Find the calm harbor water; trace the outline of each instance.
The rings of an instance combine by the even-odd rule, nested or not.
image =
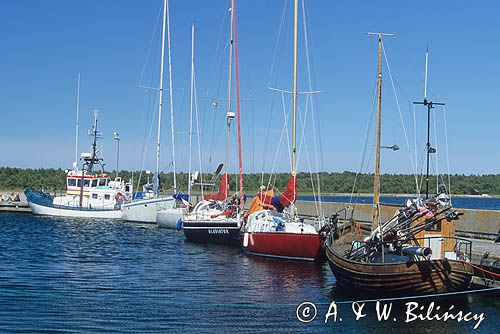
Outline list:
[[[326,264],[306,264],[260,258],[246,255],[237,247],[192,244],[185,241],[182,233],[158,228],[154,225],[137,224],[120,221],[86,220],[42,217],[25,214],[1,213],[0,218],[0,333],[37,332],[138,332],[142,333],[269,332],[279,333],[300,332],[385,333],[389,332],[420,333],[424,332],[443,333],[472,332],[475,322],[437,321],[415,321],[405,324],[404,301],[394,302],[390,321],[376,321],[374,302],[365,306],[367,316],[356,322],[349,303],[339,304],[338,312],[343,321],[323,323],[330,301],[351,301],[352,295],[335,287],[335,278]],[[484,313],[485,319],[474,333],[495,333],[500,323],[500,298],[497,290],[496,294],[481,292],[454,297],[418,300],[421,305],[433,301],[447,309],[452,303],[457,311]],[[296,306],[305,301],[317,303],[318,317],[308,324],[299,322],[296,317]]]

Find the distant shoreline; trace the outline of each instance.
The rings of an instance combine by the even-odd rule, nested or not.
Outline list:
[[[320,196],[325,197],[350,197],[352,194],[352,197],[373,197],[373,193],[358,193],[354,194],[348,193],[324,193]],[[452,194],[451,197],[454,198],[500,198],[500,195],[489,195],[485,196],[481,195],[455,194]],[[386,197],[416,198],[416,194],[399,194],[389,193],[387,194],[383,193],[379,196]],[[0,194],[4,194],[19,193],[24,193],[24,189],[18,188],[13,189],[0,189]],[[311,192],[299,192],[298,196],[315,196],[315,194]],[[253,191],[246,193],[247,196],[251,196],[258,191]],[[196,192],[191,195],[200,197],[201,193]],[[52,189],[46,188],[47,193],[53,193]],[[58,194],[64,193],[66,192],[57,191]]]
[[[357,192],[357,196],[370,196],[373,191],[373,175],[368,173],[345,172],[322,172],[316,177],[312,177],[309,173],[301,172],[297,173],[297,183],[301,195],[312,195],[318,188],[327,196],[350,196],[353,190]],[[29,169],[0,167],[0,188],[9,191],[13,189],[20,192],[26,188],[39,189],[43,187],[52,193],[55,189],[59,194],[66,191],[66,172],[61,169],[42,168],[38,169]],[[454,197],[460,196],[476,198],[482,194],[487,194],[492,197],[500,196],[500,174],[481,175],[466,175],[455,174],[447,176],[442,175],[452,186],[440,183],[439,188],[450,189]],[[417,183],[413,174],[382,174],[380,177],[382,193],[387,196],[415,197]],[[271,183],[277,194],[285,189],[290,177],[290,173],[259,174],[246,172],[243,176],[244,189],[247,196],[257,192],[260,185]],[[134,188],[151,182],[151,174],[120,170],[119,176],[125,180],[134,180]],[[172,172],[160,173],[161,187],[165,193],[172,191],[173,177]],[[188,174],[180,171],[177,175],[177,189],[186,192],[188,188]],[[211,173],[204,173],[203,178],[212,180],[216,183],[208,191],[217,192],[220,176],[216,177]],[[236,187],[237,174],[229,174],[232,193]],[[432,192],[436,191],[437,185],[433,183],[429,188]],[[110,178],[114,176],[115,171],[106,171]],[[426,185],[420,184],[420,192]],[[193,190],[200,191],[196,186]]]

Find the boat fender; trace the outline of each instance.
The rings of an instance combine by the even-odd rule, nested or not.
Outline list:
[[[334,239],[338,239],[338,234],[336,237],[336,231],[334,230],[332,230],[331,226],[328,224],[326,224],[322,226],[318,233],[320,237],[321,241],[325,241],[330,233],[333,233],[334,235]]]
[[[182,228],[182,219],[180,218],[177,222],[177,231],[180,231]]]
[[[360,236],[362,234],[361,229],[361,224],[360,222],[356,222],[355,225],[354,231],[353,235],[356,236]]]

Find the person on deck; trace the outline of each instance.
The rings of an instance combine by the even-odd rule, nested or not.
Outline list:
[[[256,211],[261,210],[273,210],[279,212],[283,212],[284,208],[288,207],[290,204],[295,202],[298,190],[296,176],[295,174],[291,174],[287,185],[285,189],[281,195],[275,195],[273,189],[270,185],[265,192],[266,187],[263,184],[260,188],[260,191],[252,201],[249,209],[245,215],[245,219],[251,214]]]
[[[234,216],[237,211],[243,207],[246,199],[246,195],[243,195],[243,201],[239,198],[239,194],[235,192],[231,198],[226,210],[219,214],[213,215],[212,214],[211,218],[215,218],[220,216],[224,216],[229,217]]]

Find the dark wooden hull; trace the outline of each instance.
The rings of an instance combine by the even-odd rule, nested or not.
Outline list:
[[[346,292],[365,293],[370,295],[395,296],[423,295],[464,290],[469,286],[473,273],[472,267],[463,262],[445,259],[384,264],[374,263],[364,263],[352,261],[341,255],[333,244],[325,243],[324,247],[329,264],[337,280],[337,284],[346,290]]]
[[[188,241],[204,243],[233,244],[239,245],[240,241],[240,225],[236,222],[226,222],[199,221],[195,222],[183,222],[183,229],[185,236]]]

